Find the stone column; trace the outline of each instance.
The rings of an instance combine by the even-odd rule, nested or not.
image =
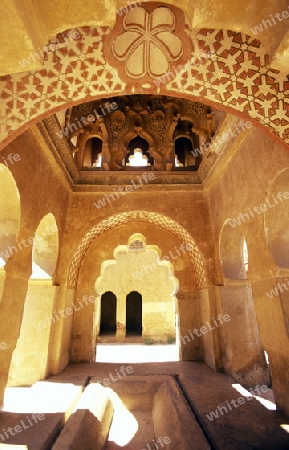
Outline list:
[[[284,283],[285,280],[277,279],[264,279],[256,281],[252,285],[253,295],[261,338],[265,349],[269,357],[269,367],[272,380],[272,387],[277,408],[284,411],[289,416],[289,393],[288,389],[289,383],[289,350],[288,327],[286,330],[287,321],[284,315],[285,310],[282,307],[288,296],[288,294],[284,287],[283,294],[280,290],[278,283]],[[272,294],[272,290],[276,292]],[[268,295],[272,295],[271,299]]]
[[[69,362],[75,363],[86,362],[95,362],[96,350],[97,328],[99,323],[99,317],[98,320],[98,325],[96,314],[99,314],[100,310],[100,297],[97,298],[98,306],[96,306],[96,300],[95,291],[88,289],[80,289],[76,290],[66,288],[66,308],[69,308],[73,310],[70,320],[65,319],[63,334],[65,345],[62,349],[62,353],[64,356],[69,348]]]
[[[116,293],[117,301],[117,308],[116,317],[117,327],[116,336],[120,341],[124,340],[124,339],[126,335],[126,297],[124,296],[120,293]]]
[[[49,359],[49,371],[54,374],[58,373],[66,367],[69,363],[70,357],[69,357],[71,334],[73,315],[73,309],[71,306],[74,300],[75,293],[75,289],[68,289],[63,286],[57,286],[55,293],[54,306],[53,310],[51,331]]]
[[[262,345],[260,338],[255,309],[253,300],[251,287],[247,281],[243,283],[238,280],[234,285],[228,285],[219,287],[221,312],[230,316],[230,320],[221,325],[220,328],[224,344],[224,367],[227,373],[233,376],[238,382],[250,385],[270,383],[269,374]]]
[[[7,383],[12,356],[19,337],[28,285],[28,281],[31,274],[31,253],[23,251],[20,259],[20,252],[13,254],[10,258],[5,267],[6,273],[0,306],[0,318],[1,322],[0,333],[0,357],[1,361],[0,370],[0,406],[3,401],[5,388]]]
[[[202,342],[201,338],[194,334],[194,329],[198,329],[202,326],[199,313],[200,301],[199,291],[179,291],[177,295],[178,301],[179,318],[180,336],[180,352],[181,360],[197,360],[202,358]]]
[[[218,286],[213,286],[209,288],[199,291],[201,316],[202,320],[201,327],[205,327],[205,333],[202,334],[203,356],[205,362],[215,370],[223,369],[223,357],[220,327],[216,327],[214,321],[222,311],[220,304],[220,294]]]
[[[287,333],[288,338],[289,336],[289,277],[280,277],[276,279],[279,298],[280,298],[280,304],[283,312],[285,325]]]

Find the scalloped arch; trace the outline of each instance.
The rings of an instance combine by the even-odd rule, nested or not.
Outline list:
[[[205,289],[207,286],[207,275],[203,258],[194,240],[187,230],[176,221],[158,213],[143,211],[135,211],[117,214],[103,220],[89,231],[84,236],[75,252],[70,265],[67,286],[69,288],[75,289],[77,285],[78,276],[82,261],[91,243],[99,236],[105,232],[117,226],[125,224],[132,221],[145,221],[163,228],[169,231],[186,244],[187,251],[190,257],[195,273],[197,289]]]

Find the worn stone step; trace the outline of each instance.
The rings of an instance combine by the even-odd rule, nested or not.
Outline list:
[[[77,450],[81,449],[90,450],[102,450],[107,438],[113,414],[113,407],[106,388],[97,383],[92,383],[86,387],[74,411],[51,450]]]
[[[49,450],[57,438],[75,406],[83,390],[83,386],[76,386],[70,383],[60,383],[44,381],[40,381],[29,387],[11,387],[6,389],[3,408],[0,414],[0,446],[1,450],[8,446],[9,450],[12,445],[23,445],[30,450]]]

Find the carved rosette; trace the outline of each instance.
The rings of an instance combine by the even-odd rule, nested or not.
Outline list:
[[[150,3],[148,4],[131,8],[124,17],[121,16],[117,17],[116,25],[111,34],[107,36],[104,48],[106,58],[110,64],[118,69],[120,77],[128,83],[139,81],[140,84],[147,84],[152,85],[154,80],[167,74],[175,68],[185,64],[189,58],[193,50],[192,40],[185,31],[186,27],[184,13],[180,10],[172,6],[168,7],[162,6],[158,4]]]

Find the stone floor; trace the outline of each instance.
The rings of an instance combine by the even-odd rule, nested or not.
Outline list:
[[[4,408],[0,415],[0,449],[46,450],[51,449],[67,419],[73,411],[83,390],[90,380],[99,381],[112,389],[116,388],[121,373],[128,377],[142,376],[146,377],[159,375],[164,376],[171,375],[176,382],[190,412],[192,419],[200,429],[203,437],[203,442],[193,442],[184,450],[208,448],[222,450],[289,450],[289,418],[274,410],[273,396],[269,391],[264,394],[265,400],[256,395],[254,397],[231,378],[223,373],[217,373],[201,362],[117,363],[97,363],[70,365],[61,374],[49,378],[45,381],[37,383],[30,388],[8,388],[5,397]],[[150,419],[140,414],[136,419],[147,440],[146,450],[155,450],[152,441],[152,431]],[[120,446],[108,441],[106,449],[121,449],[142,450],[132,445]],[[40,415],[37,420],[35,414],[43,414],[45,418],[40,420]],[[166,450],[166,446],[158,444],[158,449]],[[241,396],[244,400],[241,405],[237,401]],[[167,448],[178,450],[180,446],[172,447]],[[84,446],[78,450],[89,450]],[[122,433],[128,431],[123,426]],[[215,411],[215,418],[211,415]]]

